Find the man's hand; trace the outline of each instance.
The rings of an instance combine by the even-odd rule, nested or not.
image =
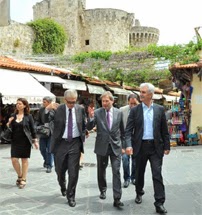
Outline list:
[[[126,154],[128,155],[132,155],[133,153],[133,148],[131,147],[127,147],[125,151]]]
[[[167,155],[170,153],[170,150],[164,150],[164,154]]]
[[[88,106],[88,113],[90,118],[93,118],[94,116],[94,107]]]

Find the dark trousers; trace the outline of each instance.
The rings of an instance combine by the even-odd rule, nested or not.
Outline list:
[[[140,151],[137,156],[136,159],[136,193],[140,195],[144,195],[143,187],[144,189],[144,177],[146,165],[148,160],[149,160],[151,167],[152,176],[153,182],[155,203],[155,206],[157,206],[164,203],[165,201],[165,190],[163,182],[162,173],[162,163],[163,159],[156,153],[154,143],[146,143],[142,142],[142,145]]]
[[[129,182],[135,179],[135,158],[132,156],[126,154],[122,154],[122,158],[123,170],[124,176],[123,174],[124,181],[129,181]],[[130,166],[130,162],[131,160],[131,164]]]
[[[79,174],[79,164],[81,149],[81,140],[80,138],[76,138],[69,142],[65,140],[62,140],[58,149],[54,156],[55,162],[55,170],[57,174],[57,176],[58,182],[62,190],[66,190],[66,172],[68,169],[68,178],[67,195],[67,199],[70,200],[74,200],[75,198],[76,188],[78,180]]]
[[[113,196],[115,200],[117,199],[121,199],[122,191],[121,186],[120,171],[121,159],[121,155],[116,156],[113,152],[110,146],[108,152],[106,156],[102,156],[97,154],[97,174],[98,184],[100,192],[105,191],[107,190],[106,173],[106,169],[108,165],[108,161],[110,157],[110,159],[112,168],[113,177],[112,181],[113,191]]]

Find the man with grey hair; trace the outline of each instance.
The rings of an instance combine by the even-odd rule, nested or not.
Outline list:
[[[133,154],[136,158],[136,196],[135,201],[138,205],[142,203],[142,196],[144,193],[144,177],[147,161],[149,160],[151,168],[154,191],[154,195],[155,201],[154,203],[157,213],[167,213],[167,211],[164,207],[165,197],[165,190],[163,182],[162,173],[162,168],[163,158],[164,154],[168,155],[170,151],[170,144],[169,135],[164,109],[163,107],[157,104],[153,103],[152,99],[154,92],[154,86],[149,83],[144,83],[140,85],[140,100],[142,103],[133,108],[130,112],[127,123],[125,132],[126,154]]]
[[[79,166],[80,154],[84,152],[83,148],[83,144],[85,140],[86,127],[85,122],[85,113],[84,108],[80,105],[76,103],[78,95],[76,90],[66,90],[64,94],[64,99],[66,104],[61,104],[57,109],[54,118],[54,127],[52,136],[51,141],[51,151],[54,155],[55,166],[55,170],[57,174],[57,178],[60,186],[62,195],[67,197],[68,203],[70,207],[75,207],[76,203],[75,198],[76,188],[78,180],[79,174]],[[68,185],[66,189],[66,172],[68,169]]]
[[[88,107],[89,118],[87,124],[87,129],[90,130],[96,126],[97,131],[97,135],[96,139],[94,152],[96,153],[97,159],[97,174],[98,184],[100,192],[100,199],[105,199],[106,197],[107,184],[106,179],[106,169],[108,165],[108,161],[110,157],[111,162],[113,177],[113,195],[114,201],[113,206],[119,208],[125,205],[120,201],[122,194],[120,172],[121,158],[122,146],[124,139],[124,128],[121,111],[118,109],[113,107],[114,98],[110,91],[105,91],[101,96],[102,107],[94,111],[94,108]]]
[[[122,157],[123,171],[124,175],[123,173],[124,182],[123,187],[126,188],[129,186],[130,182],[134,185],[135,185],[135,157],[132,155],[128,155],[125,153],[125,149],[122,149]],[[139,102],[136,94],[130,94],[128,97],[128,105],[121,107],[120,109],[122,113],[123,122],[124,124],[124,129],[126,126],[127,122],[129,113],[132,108],[139,104]],[[131,164],[130,166],[130,162],[131,160]]]
[[[46,135],[39,134],[39,145],[40,151],[44,161],[43,166],[46,170],[47,173],[51,173],[53,165],[53,155],[50,151],[50,146],[51,134],[48,136],[44,136]],[[46,125],[48,126],[49,122],[47,115],[47,110],[46,108],[51,104],[52,100],[52,98],[48,96],[47,96],[43,98],[43,107],[40,108],[38,116],[36,120],[36,124],[37,126]]]

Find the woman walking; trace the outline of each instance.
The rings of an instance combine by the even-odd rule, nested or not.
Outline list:
[[[20,98],[17,100],[15,112],[11,116],[8,121],[7,126],[11,128],[12,130],[11,152],[11,158],[12,164],[16,172],[18,177],[16,181],[16,185],[21,189],[25,187],[28,169],[28,158],[30,158],[32,144],[34,144],[35,148],[38,149],[38,143],[36,137],[36,132],[34,126],[34,121],[32,115],[30,114],[30,110],[29,105],[27,100],[23,98]],[[18,160],[21,159],[21,162]]]

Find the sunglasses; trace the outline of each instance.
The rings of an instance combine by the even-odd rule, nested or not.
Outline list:
[[[68,104],[72,104],[72,105],[76,104],[76,101],[70,101],[66,100],[66,101]]]

